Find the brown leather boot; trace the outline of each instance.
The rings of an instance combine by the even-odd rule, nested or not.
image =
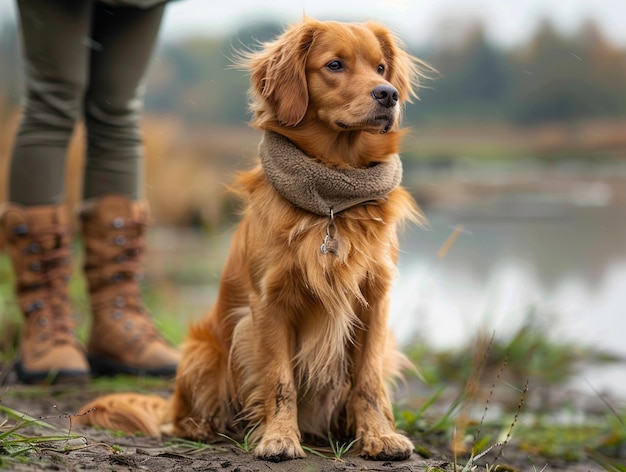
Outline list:
[[[148,221],[148,209],[146,204],[115,195],[109,195],[84,204],[80,214],[86,252],[85,271],[88,280],[93,319],[88,349],[88,357],[93,374],[111,375],[122,373],[126,374],[163,376],[174,375],[181,354],[164,340],[143,305],[139,283],[142,273],[141,260],[146,247],[145,234]]]
[[[21,336],[19,352],[20,356],[16,366],[19,379],[27,383],[58,382],[83,382],[89,380],[89,368],[84,351],[75,334],[76,320],[68,295],[68,284],[71,272],[71,236],[68,216],[63,207],[55,205],[29,207],[7,204],[2,211],[0,222],[7,249],[13,265],[16,280],[15,287],[19,306],[26,320]]]

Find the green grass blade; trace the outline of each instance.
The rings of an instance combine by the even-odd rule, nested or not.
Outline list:
[[[8,416],[13,419],[19,420],[24,422],[22,427],[33,425],[35,426],[39,426],[50,429],[57,429],[56,427],[39,419],[30,416],[25,413],[20,412],[4,405],[0,404],[0,412],[4,413]]]

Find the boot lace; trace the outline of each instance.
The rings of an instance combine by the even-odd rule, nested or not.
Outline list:
[[[48,340],[56,344],[75,343],[76,316],[71,309],[71,304],[68,293],[68,288],[71,272],[71,248],[69,242],[71,238],[69,228],[64,225],[52,224],[29,229],[24,224],[15,228],[14,232],[17,237],[30,237],[30,242],[26,244],[23,251],[28,263],[26,269],[30,274],[27,282],[21,281],[18,285],[18,292],[32,295],[32,300],[24,309],[26,316],[34,321],[39,329],[37,336],[42,341]],[[48,249],[49,241],[53,241],[53,246]]]
[[[113,295],[107,290],[108,296],[93,300],[93,311],[110,311],[112,319],[120,324],[124,335],[126,344],[139,350],[153,340],[161,339],[161,334],[153,323],[150,315],[144,306],[139,283],[143,280],[142,261],[145,250],[145,242],[144,235],[147,224],[144,219],[115,217],[110,224],[112,232],[111,244],[116,249],[111,252],[111,257],[104,269],[104,280],[110,285],[117,286]]]

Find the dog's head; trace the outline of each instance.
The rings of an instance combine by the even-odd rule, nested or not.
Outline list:
[[[313,122],[336,132],[349,131],[363,131],[377,133],[385,133],[398,126],[403,103],[416,96],[418,82],[426,65],[406,52],[397,38],[386,27],[373,23],[358,24],[354,23],[322,22],[306,18],[300,23],[293,25],[274,41],[266,44],[260,51],[246,55],[243,65],[251,71],[251,106],[255,115],[252,124],[261,129],[278,126],[285,128],[304,126]]]

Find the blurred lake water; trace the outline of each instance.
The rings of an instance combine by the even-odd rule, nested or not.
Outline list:
[[[446,205],[435,205],[424,208],[431,227],[423,230],[410,228],[404,236],[399,266],[400,274],[394,290],[391,321],[401,343],[410,343],[417,339],[441,349],[464,347],[480,328],[503,339],[514,333],[532,314],[547,327],[550,338],[608,351],[626,359],[626,203],[621,192],[626,186],[626,166],[619,165],[606,172],[596,169],[595,174],[555,176],[541,172],[533,172],[535,183],[529,191],[495,192]],[[608,367],[587,369],[575,383],[577,387],[615,393],[626,399],[626,364],[621,363]],[[461,232],[444,257],[438,257],[438,252],[455,229]],[[514,173],[503,178],[518,180]],[[503,183],[499,189],[511,188]]]

